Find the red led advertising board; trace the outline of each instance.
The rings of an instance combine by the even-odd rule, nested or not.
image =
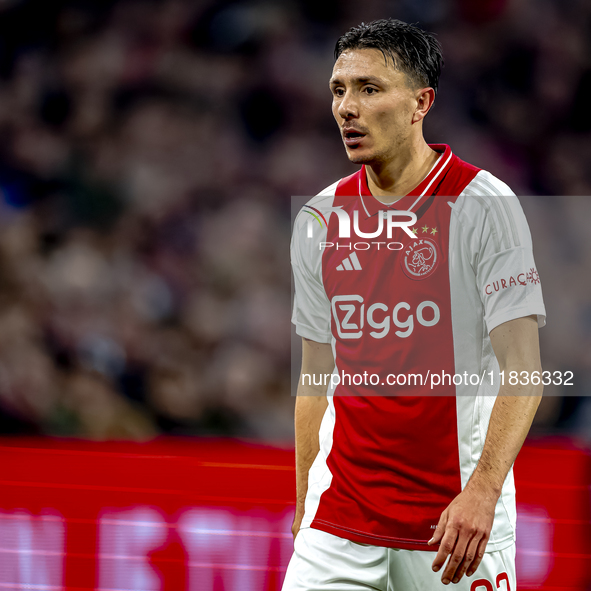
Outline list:
[[[72,590],[213,591],[279,591],[292,550],[290,529],[295,495],[294,455],[288,450],[231,440],[159,439],[145,444],[65,440],[5,438],[0,443],[3,470],[0,491],[0,589]],[[591,455],[564,441],[543,441],[526,444],[515,467],[518,496],[518,579],[520,589],[588,589],[591,582]]]

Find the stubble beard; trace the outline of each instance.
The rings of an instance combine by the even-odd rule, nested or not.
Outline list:
[[[375,152],[363,155],[364,154],[358,154],[353,150],[347,150],[347,154],[348,158],[353,164],[366,165],[370,165],[384,162],[388,159],[383,154],[375,153]]]

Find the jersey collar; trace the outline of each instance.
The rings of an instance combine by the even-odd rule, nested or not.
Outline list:
[[[401,211],[415,211],[420,205],[424,198],[430,196],[437,187],[440,181],[451,164],[453,155],[449,146],[444,144],[428,144],[432,149],[441,154],[435,164],[423,180],[409,193],[397,201],[390,205],[386,205],[375,198],[370,192],[367,181],[367,173],[365,165],[362,166],[359,177],[359,194],[362,207],[361,209],[365,210],[368,218],[380,212],[388,209],[395,209]]]

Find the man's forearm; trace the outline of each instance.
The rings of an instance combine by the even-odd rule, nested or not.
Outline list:
[[[443,568],[442,581],[447,584],[452,581],[456,584],[466,573],[469,577],[476,571],[483,558],[493,525],[496,505],[504,482],[529,430],[541,398],[542,386],[505,383],[500,389],[493,407],[481,456],[475,469],[465,488],[442,513],[434,535],[429,544],[439,544],[439,550],[431,568],[436,572]],[[527,371],[531,379],[532,372],[541,372],[540,363],[537,317],[533,315],[508,321],[494,328],[490,333],[491,343],[501,369],[507,373]]]
[[[516,458],[528,433],[541,399],[542,386],[519,387],[507,385],[501,388],[492,411],[486,438],[481,457],[473,474],[468,483],[467,488],[475,487],[498,497],[508,473]]]
[[[467,487],[479,489],[483,492],[499,496],[506,477],[526,437],[540,402],[544,385],[533,385],[530,378],[525,385],[520,378],[515,384],[507,383],[502,384],[492,411],[486,438],[481,457]],[[499,325],[490,334],[491,342],[500,367],[508,376],[514,370],[521,376],[524,370],[531,378],[534,372],[541,373],[537,316],[532,315]]]
[[[297,392],[295,411],[296,483],[297,497],[296,511],[292,530],[295,536],[304,513],[305,500],[308,487],[308,474],[311,466],[319,451],[319,431],[323,415],[327,407],[326,386],[313,384],[323,384],[322,380],[317,378],[331,373],[334,368],[334,360],[331,345],[327,343],[320,343],[302,338],[302,372]],[[304,374],[310,380],[307,385],[302,378]]]
[[[315,396],[307,395],[299,390],[295,407],[295,431],[296,475],[297,498],[296,513],[303,515],[304,506],[308,485],[308,472],[319,451],[319,430],[322,419],[327,406],[327,396]]]

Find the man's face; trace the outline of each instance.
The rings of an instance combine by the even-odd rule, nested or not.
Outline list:
[[[417,107],[417,90],[412,89],[407,75],[395,69],[391,61],[386,62],[383,54],[377,49],[346,50],[341,54],[335,63],[330,83],[333,98],[332,111],[336,121],[339,126],[348,157],[352,162],[369,164],[381,162],[386,163],[391,160],[401,147],[409,142],[412,134],[413,116]]]

